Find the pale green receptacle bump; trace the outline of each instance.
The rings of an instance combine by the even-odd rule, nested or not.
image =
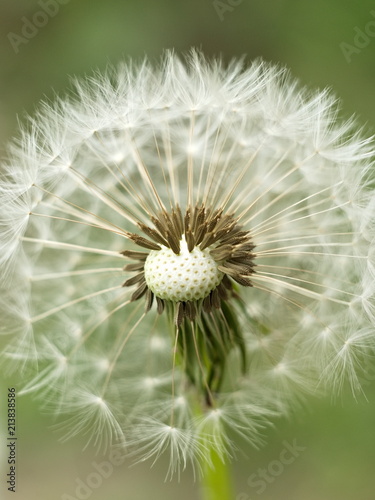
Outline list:
[[[204,298],[219,285],[224,275],[218,268],[218,265],[211,256],[208,248],[202,251],[198,246],[189,252],[185,239],[181,239],[180,253],[177,256],[169,247],[151,251],[146,260],[144,269],[145,271],[145,279],[148,286],[157,297],[175,302],[184,301],[192,301]]]

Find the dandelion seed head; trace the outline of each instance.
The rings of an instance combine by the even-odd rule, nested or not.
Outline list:
[[[232,455],[236,445],[229,435],[258,445],[266,425],[310,394],[341,391],[346,384],[354,391],[360,390],[359,369],[373,356],[375,315],[375,205],[373,173],[374,146],[354,120],[339,121],[337,100],[328,91],[312,92],[301,87],[286,70],[258,60],[246,67],[243,61],[209,60],[195,50],[183,60],[168,51],[159,65],[129,63],[74,83],[74,95],[42,106],[11,145],[0,181],[0,333],[10,337],[2,357],[8,370],[22,374],[23,392],[39,394],[60,418],[68,438],[83,434],[98,446],[124,440],[138,457],[154,460],[166,452],[170,457],[170,475],[187,466],[187,462],[210,461],[209,449],[215,446],[220,456]]]
[[[62,366],[66,365],[68,361],[69,360],[65,357],[67,356],[60,355],[58,358],[58,363]]]
[[[158,381],[156,378],[150,377],[146,377],[143,382],[145,388],[149,389],[153,389],[154,387],[158,385]]]
[[[98,406],[105,407],[105,403],[101,397],[96,397],[95,400],[95,402]]]
[[[287,373],[288,369],[286,364],[284,363],[286,362],[280,362],[274,367],[274,371],[277,373]]]
[[[104,372],[108,372],[108,371],[110,367],[110,362],[108,359],[104,358],[99,360],[98,359],[97,366],[99,370]]]
[[[149,345],[152,350],[159,351],[164,351],[168,344],[167,343],[162,337],[158,336],[154,336],[150,339],[149,344]]]
[[[182,407],[186,406],[187,402],[186,398],[183,396],[178,396],[175,400],[175,406],[178,407]]]

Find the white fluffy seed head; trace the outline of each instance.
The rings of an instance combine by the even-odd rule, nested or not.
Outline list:
[[[126,433],[127,447],[138,449],[143,458],[157,457],[169,449],[172,473],[195,457],[200,464],[214,444],[224,459],[223,445],[233,455],[225,429],[255,442],[265,422],[279,412],[289,413],[301,394],[316,393],[317,388],[330,388],[335,395],[346,381],[357,390],[356,369],[365,368],[363,384],[373,380],[372,355],[375,351],[375,236],[374,143],[361,137],[354,122],[338,123],[335,99],[326,92],[312,93],[302,88],[280,67],[257,61],[247,68],[238,60],[226,66],[193,51],[184,64],[175,54],[168,52],[156,68],[149,63],[124,65],[76,84],[73,98],[59,100],[53,107],[46,103],[11,148],[9,158],[0,170],[0,333],[13,337],[0,356],[10,370],[19,373],[23,392],[37,392],[67,423],[67,436],[74,437],[80,432],[92,436],[97,445]],[[189,307],[196,319],[183,322],[187,335],[178,334],[176,349],[189,344],[192,350],[180,357],[167,333],[172,324],[142,288],[151,308],[145,315],[141,301],[132,301],[133,288],[122,287],[125,250],[134,251],[134,242],[123,237],[138,232],[141,224],[149,228],[162,207],[193,207],[201,205],[233,214],[255,245],[252,287],[235,286],[239,297],[230,297],[225,306],[233,312],[227,322],[215,307],[210,313]],[[148,252],[145,275],[149,288],[163,300],[202,300],[223,278],[206,250],[188,253],[184,242],[179,256],[166,249]],[[233,345],[234,335],[223,338],[236,323],[243,338],[241,349],[231,347],[221,391],[212,411],[199,391],[207,386],[205,352],[201,353],[203,329],[210,329],[209,350]],[[138,271],[143,286],[144,253],[142,249]],[[247,371],[241,372],[240,356],[247,352]],[[217,366],[212,367],[212,385],[216,382]],[[197,369],[186,373],[187,361]],[[202,404],[202,416],[197,418],[198,405]],[[199,377],[196,392],[191,381]],[[180,227],[186,222],[170,219]]]
[[[196,247],[189,253],[186,241],[183,238],[180,243],[180,252],[177,256],[171,249],[164,247],[160,250],[152,250],[146,260],[144,268],[145,274],[145,279],[148,286],[157,297],[174,302],[199,300],[204,298],[219,285],[223,277],[223,273],[218,270],[218,265],[211,256],[208,249],[202,250]]]

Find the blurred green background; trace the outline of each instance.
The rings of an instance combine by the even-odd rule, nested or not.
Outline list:
[[[28,21],[45,22],[38,14],[47,0],[2,0],[0,8],[0,154],[4,154],[6,142],[16,133],[19,121],[23,121],[27,113],[32,113],[39,100],[65,91],[72,75],[83,75],[128,57],[140,59],[145,55],[156,60],[165,48],[174,48],[178,53],[186,51],[192,46],[199,47],[208,55],[222,54],[225,59],[245,54],[248,60],[258,57],[285,65],[308,87],[331,87],[342,100],[343,114],[350,117],[354,112],[372,134],[375,128],[375,3],[369,0],[316,0],[312,2],[296,0],[132,0],[60,0],[56,13],[28,39],[20,39]],[[240,453],[233,465],[237,500],[353,500],[370,500],[374,498],[375,478],[373,471],[375,463],[375,384],[371,377],[364,385],[368,401],[362,396],[356,402],[348,392],[338,401],[310,401],[287,422],[282,422],[266,434],[266,444],[259,452],[245,447],[246,457]],[[104,460],[91,449],[82,452],[83,440],[61,444],[51,428],[51,418],[42,415],[36,403],[24,397],[18,404],[18,490],[15,497],[24,500],[70,500],[64,494],[76,498],[77,477],[84,481],[94,471],[92,462]],[[150,463],[130,468],[125,462],[86,497],[92,500],[145,500],[151,498],[191,500],[199,497],[190,472],[183,475],[180,482],[164,483],[165,464],[161,463],[150,469]],[[303,449],[292,463],[281,468],[274,464],[287,443],[295,441]],[[262,467],[272,471],[263,493],[250,478]],[[4,379],[1,389],[0,419],[4,425],[6,388],[13,381]],[[2,469],[0,497],[11,497],[4,487],[4,466]],[[0,438],[0,457],[3,462],[6,454],[5,437]]]

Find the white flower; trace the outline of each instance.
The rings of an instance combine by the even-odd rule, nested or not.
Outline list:
[[[0,242],[2,331],[12,337],[4,353],[10,367],[26,376],[25,392],[38,391],[48,406],[67,419],[68,435],[92,431],[96,442],[122,441],[151,458],[170,450],[172,472],[190,459],[200,459],[215,442],[220,454],[231,453],[232,443],[225,433],[229,430],[254,443],[263,424],[277,413],[286,412],[302,394],[324,388],[337,391],[347,379],[355,390],[358,386],[357,369],[368,360],[374,349],[374,236],[375,202],[372,176],[373,142],[361,139],[352,122],[336,123],[337,107],[328,92],[310,93],[298,86],[284,70],[259,61],[246,68],[236,60],[226,67],[219,61],[210,62],[194,51],[185,64],[168,52],[157,70],[148,63],[123,66],[109,73],[76,83],[76,97],[60,101],[53,107],[45,104],[11,149],[0,187]]]

